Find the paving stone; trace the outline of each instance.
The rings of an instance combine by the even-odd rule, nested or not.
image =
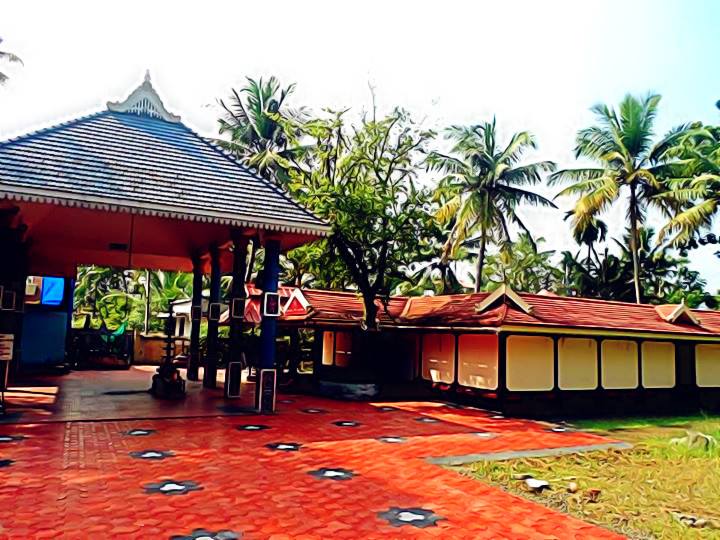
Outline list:
[[[247,414],[239,427],[237,413],[250,410],[253,402],[252,387],[242,387],[242,398],[224,411],[221,392],[191,388],[186,402],[162,402],[144,394],[106,395],[107,388],[142,389],[152,373],[124,372],[71,374],[59,380],[61,396],[54,415],[25,413],[26,424],[0,425],[0,436],[23,436],[0,444],[0,459],[13,462],[0,470],[0,538],[111,538],[194,539],[193,534],[219,539],[236,537],[249,540],[392,539],[594,538],[621,538],[610,532],[430,463],[428,459],[603,445],[612,441],[580,431],[554,431],[545,424],[503,417],[472,407],[457,408],[434,402],[398,402],[391,405],[346,402],[292,395],[293,404],[272,415]],[[99,391],[87,391],[96,379]],[[332,422],[352,422],[347,427]],[[129,434],[140,429],[146,434]]]

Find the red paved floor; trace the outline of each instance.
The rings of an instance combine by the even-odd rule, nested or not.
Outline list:
[[[105,417],[97,411],[128,411],[123,401],[131,401],[152,419],[22,423],[0,425],[0,538],[155,539],[209,537],[207,530],[219,539],[438,538],[448,539],[513,538],[618,538],[613,534],[427,462],[425,457],[454,456],[512,450],[567,447],[608,442],[600,437],[578,432],[553,433],[543,424],[498,418],[477,409],[456,409],[440,403],[357,404],[297,396],[281,396],[277,416],[217,415],[221,400],[211,392],[190,399],[200,416],[188,418],[163,418],[171,406],[143,394],[109,395],[97,390],[98,380],[146,382],[147,374],[133,372],[108,375],[88,375],[90,388],[61,389],[53,405],[47,405],[43,419],[52,419],[53,408],[65,417],[74,398],[112,403],[105,408],[87,412],[89,416]],[[132,429],[151,430],[144,435],[129,435]],[[267,446],[286,442],[285,451]],[[178,405],[187,413],[194,412],[187,403]],[[244,426],[260,426],[264,429],[239,430]],[[394,442],[382,442],[379,437],[395,437]],[[396,527],[387,518],[400,517]],[[23,422],[35,414],[27,409]],[[346,421],[358,424],[335,425]]]

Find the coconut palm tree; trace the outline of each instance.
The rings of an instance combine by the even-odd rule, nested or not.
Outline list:
[[[600,103],[591,109],[596,115],[598,124],[578,131],[575,152],[577,158],[586,158],[595,162],[595,167],[568,169],[557,172],[550,176],[550,183],[574,182],[562,191],[556,197],[570,195],[579,197],[573,210],[573,227],[581,231],[588,227],[594,219],[619,200],[627,197],[630,235],[630,250],[632,254],[635,301],[641,303],[640,272],[638,254],[638,231],[644,221],[648,207],[653,204],[660,205],[659,199],[653,198],[664,189],[659,176],[670,151],[688,127],[681,126],[673,130],[659,144],[653,145],[653,129],[661,96],[651,94],[641,99],[627,94],[616,110]]]
[[[679,159],[671,168],[667,192],[659,196],[666,202],[677,203],[679,208],[660,232],[660,241],[672,235],[671,244],[677,247],[687,246],[703,230],[709,229],[715,216],[720,212],[720,127],[708,127],[698,126],[688,132],[671,152]]]
[[[535,138],[529,132],[520,132],[513,135],[505,147],[497,143],[495,118],[492,122],[470,126],[453,126],[447,130],[447,136],[454,144],[449,155],[433,151],[427,158],[428,170],[440,172],[444,175],[439,182],[435,197],[441,205],[435,216],[441,224],[450,226],[450,232],[442,250],[442,261],[449,261],[460,246],[467,243],[473,235],[477,235],[478,255],[475,274],[475,291],[481,290],[483,269],[487,247],[490,242],[503,243],[511,241],[510,230],[511,224],[530,234],[528,229],[517,211],[520,204],[525,204],[555,207],[554,202],[524,188],[541,182],[541,173],[555,171],[555,163],[547,161],[521,165],[522,156],[527,150],[536,148]]]
[[[301,121],[308,116],[304,108],[294,109],[287,106],[286,101],[294,90],[294,84],[281,88],[279,81],[273,76],[267,80],[247,78],[248,84],[239,91],[232,89],[230,99],[219,101],[226,114],[219,121],[219,131],[221,135],[227,134],[230,139],[218,139],[217,143],[234,154],[247,165],[256,169],[262,177],[281,183],[287,182],[286,164],[300,150],[295,148],[296,135],[285,127],[290,124],[283,119]]]
[[[8,63],[18,63],[22,64],[22,60],[16,55],[10,52],[4,51],[0,51],[0,61]],[[4,84],[9,78],[7,74],[0,72],[0,85]],[[0,38],[0,44],[4,41]]]
[[[573,238],[578,245],[587,247],[586,265],[589,270],[592,262],[592,256],[594,255],[597,261],[598,255],[594,247],[596,243],[605,241],[608,233],[608,228],[606,223],[599,219],[595,218],[584,224],[583,228],[573,227]],[[571,219],[574,215],[572,211],[565,214],[565,219]]]

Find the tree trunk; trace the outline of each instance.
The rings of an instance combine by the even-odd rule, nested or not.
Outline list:
[[[364,324],[366,330],[377,330],[377,318],[378,308],[375,302],[375,295],[371,294],[363,293],[364,315]]]
[[[634,287],[636,302],[638,304],[642,303],[641,296],[639,259],[637,211],[637,203],[636,188],[634,184],[631,184],[630,215],[630,249],[632,254]]]
[[[486,235],[485,230],[483,227],[481,234],[479,250],[476,269],[475,292],[480,292],[482,284],[482,274],[484,262],[486,247]]]

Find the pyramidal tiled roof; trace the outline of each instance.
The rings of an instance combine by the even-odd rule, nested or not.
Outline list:
[[[200,136],[181,122],[179,117],[167,112],[147,79],[124,103],[112,103],[107,110],[0,143],[0,199],[6,198],[131,212],[318,236],[328,232],[327,225],[295,202],[275,185],[255,174],[208,140]]]

